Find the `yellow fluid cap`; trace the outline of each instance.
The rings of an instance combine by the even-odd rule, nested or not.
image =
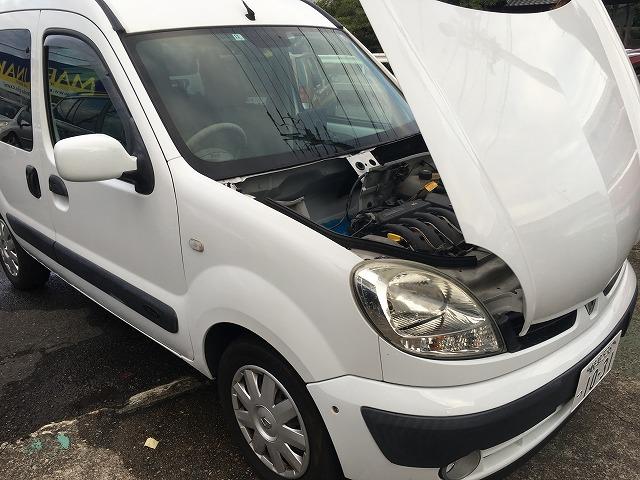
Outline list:
[[[432,181],[428,183],[423,187],[429,192],[431,192],[436,189],[439,185],[437,182],[433,181]]]

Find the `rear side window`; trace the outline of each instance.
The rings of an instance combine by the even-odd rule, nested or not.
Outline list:
[[[65,138],[96,133],[106,134],[116,139],[129,149],[125,127],[129,117],[125,106],[110,80],[107,68],[93,48],[81,39],[65,35],[50,35],[45,42],[45,58],[47,69],[48,108],[50,112],[52,139],[54,143]]]
[[[31,84],[30,80],[31,70],[30,60],[31,48],[31,38],[29,30],[2,30],[0,34],[0,141],[28,151],[32,149],[33,140],[31,106]]]

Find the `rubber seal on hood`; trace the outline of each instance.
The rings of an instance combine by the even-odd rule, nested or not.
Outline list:
[[[293,219],[315,231],[325,236],[336,243],[350,250],[360,250],[378,253],[400,259],[414,261],[437,267],[464,268],[474,268],[478,263],[476,256],[454,257],[449,257],[434,255],[408,250],[403,248],[368,240],[344,236],[331,231],[317,224],[311,220],[299,214],[271,199],[260,199],[256,198],[256,200],[273,209]]]

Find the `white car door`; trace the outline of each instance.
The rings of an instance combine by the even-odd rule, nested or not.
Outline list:
[[[193,358],[188,328],[181,322],[178,306],[186,288],[180,245],[176,200],[168,165],[129,80],[106,37],[92,22],[82,16],[58,11],[43,11],[41,16],[39,46],[43,63],[48,70],[41,101],[49,119],[44,125],[46,163],[44,175],[47,198],[52,207],[52,218],[56,233],[54,255],[72,281],[109,309],[149,336],[186,358]],[[101,133],[117,138],[138,161],[139,176],[99,182],[76,183],[60,179],[56,168],[53,148],[55,143],[69,137],[91,133]]]
[[[640,224],[640,107],[638,86],[619,38],[601,0],[573,0],[562,8],[534,14],[509,14],[473,10],[434,0],[361,0],[395,72],[441,174],[467,241],[490,250],[511,266],[523,286],[528,324],[541,322],[575,308],[600,294],[622,264],[638,238]]]
[[[42,84],[41,77],[33,72],[38,71],[37,56],[31,55],[37,42],[37,33],[39,12],[29,12],[0,13],[0,212],[6,216],[5,220],[17,219],[29,228],[42,232],[52,239],[54,235],[49,206],[44,196],[46,178],[43,174],[43,145],[39,137],[33,138],[33,131],[41,127],[38,116],[34,116],[35,125],[23,121],[22,126],[18,126],[20,112],[30,108],[33,102],[34,113],[40,113],[36,93]],[[34,255],[40,254],[26,243],[24,246]],[[8,221],[12,227],[14,222]]]

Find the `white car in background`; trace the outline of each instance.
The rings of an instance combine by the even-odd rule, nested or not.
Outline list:
[[[223,413],[243,454],[261,479],[350,480],[474,480],[497,476],[534,451],[571,416],[612,367],[618,345],[627,330],[636,300],[636,276],[626,258],[640,234],[640,123],[640,92],[617,34],[600,0],[575,0],[556,10],[521,16],[474,11],[434,0],[362,0],[397,77],[397,83],[341,25],[310,2],[299,0],[186,0],[179,5],[151,0],[0,0],[0,60],[29,68],[32,82],[20,84],[32,112],[32,149],[0,142],[0,263],[10,281],[20,290],[41,287],[53,272],[206,375],[216,377]]]
[[[31,121],[31,117],[29,108],[18,103],[14,103],[0,98],[0,141],[10,144],[19,148],[30,149],[32,136]]]

